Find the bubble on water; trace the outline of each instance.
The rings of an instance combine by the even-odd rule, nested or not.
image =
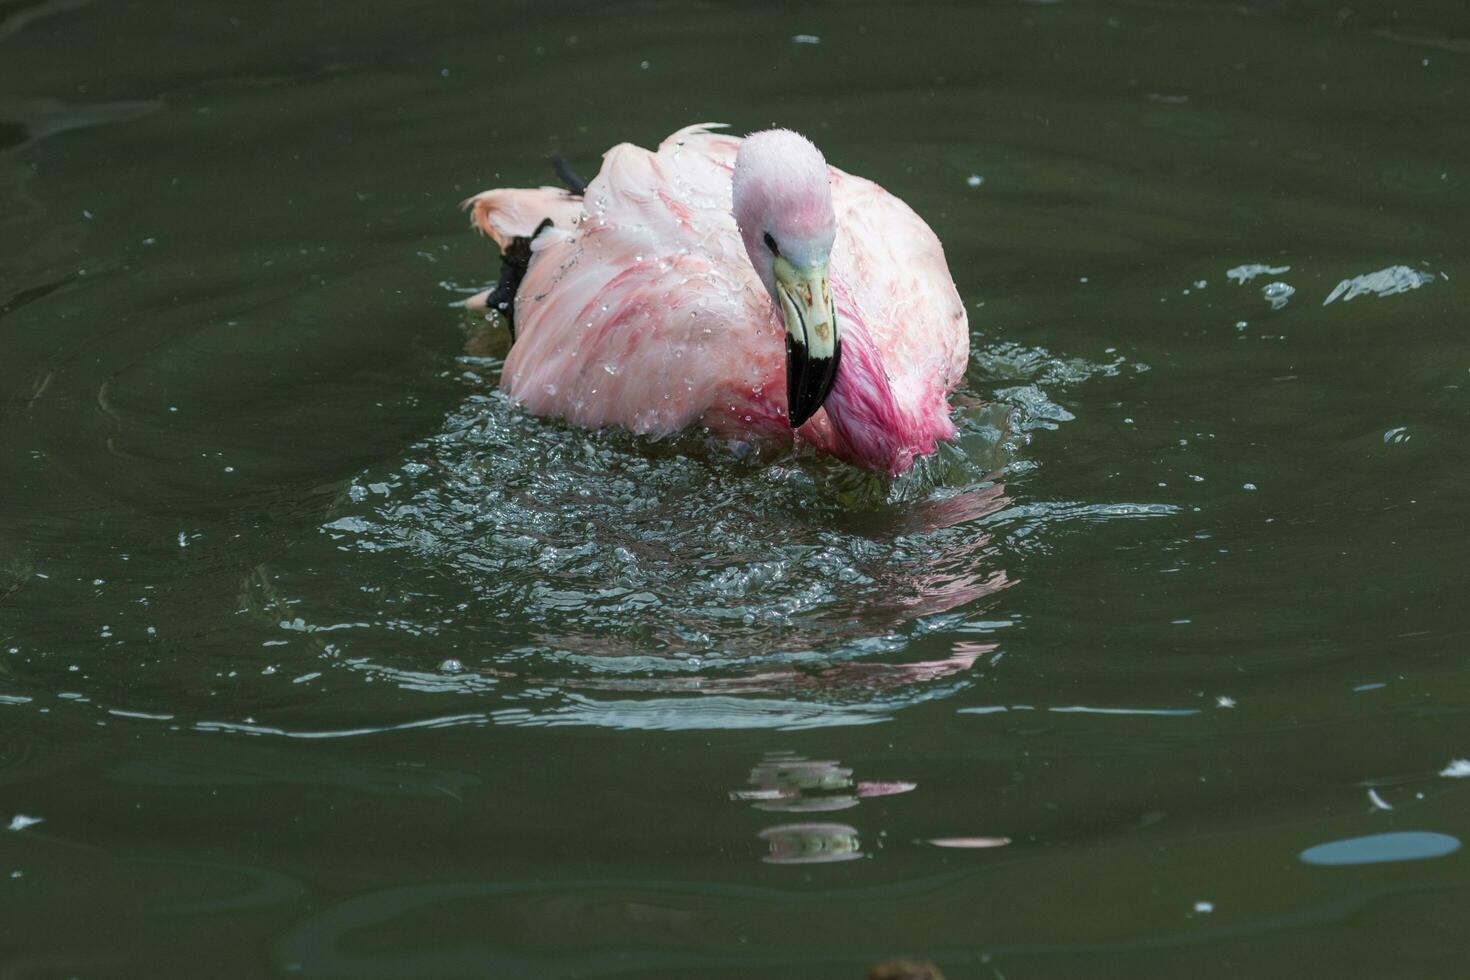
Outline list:
[[[1279,310],[1285,307],[1289,299],[1296,291],[1294,287],[1282,281],[1273,281],[1262,288],[1262,295],[1270,303],[1272,310]]]
[[[982,186],[984,182],[984,177],[981,175],[973,173],[965,179],[968,186],[973,188]]]
[[[449,658],[442,661],[439,665],[439,671],[447,673],[461,673],[464,669],[464,665],[460,660],[453,658]]]

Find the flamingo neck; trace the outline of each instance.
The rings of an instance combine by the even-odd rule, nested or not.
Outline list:
[[[834,436],[833,453],[853,463],[894,476],[909,470],[917,456],[933,452],[938,439],[952,437],[955,431],[947,415],[939,419],[928,419],[922,411],[914,412],[896,397],[882,354],[846,289],[834,278],[833,288],[841,326],[841,359],[833,388],[824,405]]]

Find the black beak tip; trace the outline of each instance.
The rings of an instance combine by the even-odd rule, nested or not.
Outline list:
[[[816,412],[821,405],[803,406],[789,405],[788,416],[791,428],[796,429],[805,424]]]
[[[823,405],[831,391],[836,375],[841,353],[840,340],[829,358],[811,358],[804,345],[797,343],[787,336],[788,419],[793,430],[807,422]]]

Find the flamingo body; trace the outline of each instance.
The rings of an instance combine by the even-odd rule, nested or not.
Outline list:
[[[741,141],[702,124],[676,131],[653,152],[626,143],[613,147],[581,197],[552,188],[490,190],[470,199],[473,223],[505,247],[514,236],[530,236],[545,218],[553,222],[533,240],[531,260],[515,298],[516,339],[505,361],[500,386],[526,410],[592,428],[614,425],[656,437],[699,425],[732,440],[790,442],[782,321],[732,213],[732,178]],[[969,341],[966,315],[934,232],[907,205],[872,182],[827,166],[835,231],[830,253],[831,296],[842,332],[840,362],[824,407],[796,430],[797,437],[852,463],[896,475],[955,433],[946,398],[965,373]],[[810,216],[790,212],[785,219],[799,223]]]

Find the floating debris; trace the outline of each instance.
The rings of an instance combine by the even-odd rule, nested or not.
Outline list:
[[[1324,307],[1340,298],[1346,302],[1365,294],[1372,294],[1381,298],[1409,291],[1435,281],[1435,275],[1400,265],[1342,280],[1331,292],[1323,302]]]
[[[1470,759],[1455,759],[1450,762],[1447,767],[1439,773],[1440,776],[1450,778],[1459,778],[1470,777]]]
[[[44,822],[44,818],[30,816],[22,814],[18,814],[13,816],[8,826],[9,831],[20,831],[40,823]]]
[[[820,44],[821,40],[820,36],[811,34],[797,34],[792,37],[793,42],[799,44],[806,44],[813,45]]]
[[[1444,833],[1419,831],[1385,833],[1339,840],[1308,848],[1298,856],[1302,862],[1317,865],[1353,865],[1427,859],[1447,855],[1460,849],[1462,843],[1455,837]]]

